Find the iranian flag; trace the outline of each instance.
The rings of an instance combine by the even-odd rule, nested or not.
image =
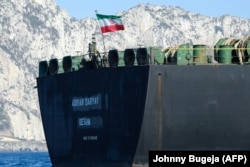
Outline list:
[[[112,32],[120,30],[124,30],[124,26],[121,19],[121,16],[107,15],[96,14],[98,20],[101,28],[101,32],[104,33],[108,32]]]

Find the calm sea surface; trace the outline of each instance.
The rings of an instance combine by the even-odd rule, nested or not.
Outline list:
[[[8,153],[4,152],[0,152],[0,167],[50,167],[52,166],[50,161],[49,154],[44,152],[13,152]]]

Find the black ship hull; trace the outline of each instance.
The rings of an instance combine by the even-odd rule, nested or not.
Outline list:
[[[39,101],[46,140],[50,156],[53,166],[58,167],[68,166],[73,167],[83,166],[92,167],[117,167],[148,166],[148,150],[155,150],[250,150],[250,107],[249,103],[250,95],[250,66],[230,65],[191,65],[187,66],[169,65],[152,65],[144,66],[108,68],[89,70],[84,70],[37,78]]]

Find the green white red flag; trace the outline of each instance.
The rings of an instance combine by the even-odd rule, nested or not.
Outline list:
[[[101,32],[103,33],[110,32],[114,32],[120,30],[124,30],[124,26],[121,19],[121,16],[108,15],[96,14],[97,18],[99,22],[99,24],[101,28]]]

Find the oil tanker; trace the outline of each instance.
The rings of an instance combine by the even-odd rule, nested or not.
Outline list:
[[[226,150],[241,150],[250,151],[250,107],[249,103],[250,97],[250,68],[248,61],[250,54],[250,41],[248,36],[242,39],[222,38],[214,46],[210,47],[203,45],[184,44],[163,49],[153,47],[125,49],[124,51],[110,50],[104,55],[96,50],[96,41],[90,42],[88,55],[66,56],[61,60],[55,58],[39,62],[39,75],[37,79],[37,87],[42,121],[48,149],[53,167],[148,167],[148,151],[153,150],[177,151],[182,150],[205,150],[209,151]]]

